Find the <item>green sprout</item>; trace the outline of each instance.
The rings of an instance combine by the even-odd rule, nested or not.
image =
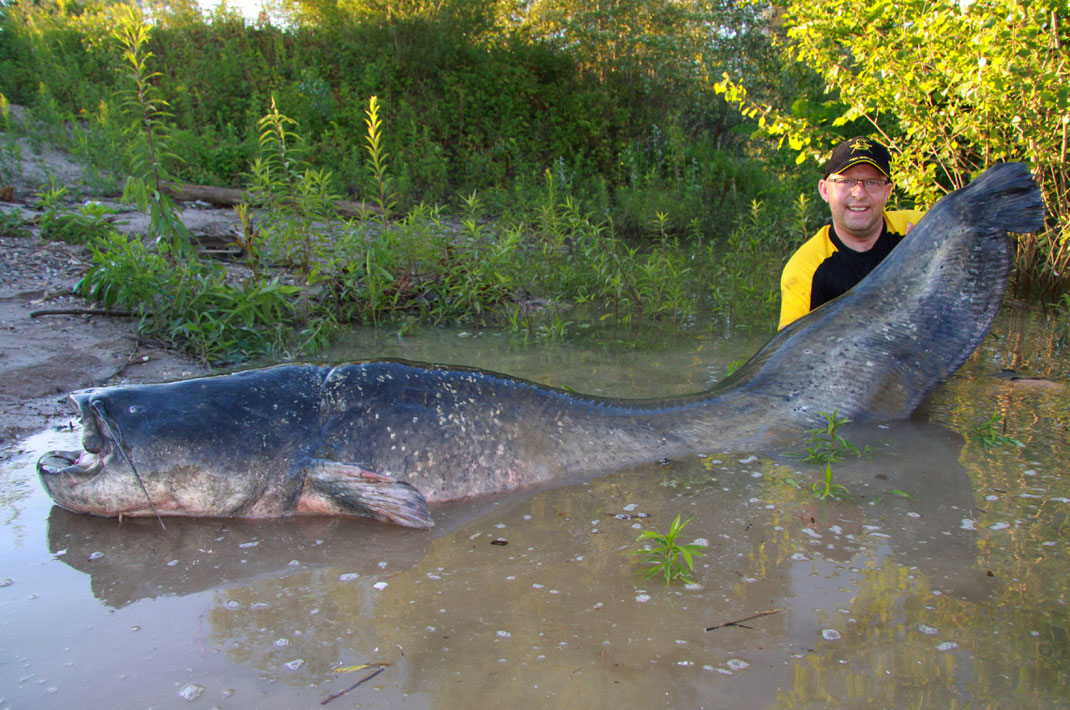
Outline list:
[[[631,554],[641,556],[650,567],[642,573],[648,579],[658,576],[662,578],[666,587],[678,579],[688,583],[692,581],[694,557],[706,554],[700,550],[706,546],[699,543],[681,544],[676,541],[683,529],[693,518],[682,522],[679,513],[674,520],[668,532],[663,534],[655,531],[645,531],[637,538],[637,542],[648,540],[654,541],[656,547],[633,551]]]
[[[1006,434],[1006,421],[1002,419],[998,411],[993,411],[989,418],[973,428],[971,435],[986,448],[1008,445],[1019,447],[1025,447],[1022,442]],[[997,424],[1001,425],[997,432]]]
[[[831,464],[827,464],[822,481],[815,481],[812,485],[812,491],[815,498],[823,500],[830,498],[834,500],[843,500],[851,498],[850,493],[846,486],[832,483],[832,477]]]
[[[807,454],[802,457],[804,462],[811,463],[830,463],[845,460],[848,452],[853,452],[857,457],[862,455],[857,446],[852,443],[838,433],[838,428],[852,420],[838,417],[838,410],[834,410],[831,414],[821,411],[817,412],[826,420],[826,426],[810,429],[810,438],[806,443]]]

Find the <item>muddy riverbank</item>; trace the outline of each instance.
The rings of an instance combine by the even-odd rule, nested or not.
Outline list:
[[[73,389],[125,382],[146,382],[206,373],[204,366],[177,352],[136,338],[136,324],[129,319],[79,313],[51,313],[55,311],[86,311],[92,307],[72,291],[88,266],[89,252],[84,246],[43,240],[35,222],[42,212],[33,208],[34,194],[51,185],[68,188],[72,209],[86,199],[100,199],[121,212],[115,215],[115,226],[128,234],[145,234],[146,216],[124,208],[110,195],[94,195],[82,179],[80,167],[59,151],[33,152],[29,142],[22,144],[22,160],[16,176],[0,195],[0,212],[20,215],[29,227],[0,229],[0,459],[12,456],[12,446],[24,435],[67,422],[71,413],[63,398]],[[181,217],[191,231],[223,235],[235,220],[231,209],[204,209],[192,204],[185,206]]]

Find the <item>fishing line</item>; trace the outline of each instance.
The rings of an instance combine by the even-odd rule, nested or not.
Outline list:
[[[119,451],[124,459],[130,467],[153,512],[157,518],[163,530],[166,531],[166,527],[139,474],[135,466],[127,454],[122,441],[121,432],[118,428],[117,424],[113,426],[104,409],[102,403],[97,400],[92,400],[89,404],[90,408],[94,410],[107,428],[116,444]]]

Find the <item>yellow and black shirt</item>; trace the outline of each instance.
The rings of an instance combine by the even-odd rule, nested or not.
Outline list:
[[[884,229],[871,249],[864,252],[858,252],[844,245],[835,232],[831,224],[823,227],[794,253],[785,266],[781,278],[781,302],[780,329],[826,302],[848,291],[878,265],[905,236],[908,223],[917,224],[924,213],[919,210],[884,212]]]

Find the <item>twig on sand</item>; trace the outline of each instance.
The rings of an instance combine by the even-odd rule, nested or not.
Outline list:
[[[386,666],[381,664],[378,669],[365,676],[352,685],[328,697],[321,701],[321,705],[325,705],[334,700],[346,694],[355,689],[364,683],[370,680],[385,670]]]
[[[125,373],[128,368],[134,365],[147,363],[150,359],[148,355],[140,355],[136,350],[127,356],[127,361],[113,373],[102,380],[104,383],[110,382]]]
[[[732,621],[713,626],[706,627],[705,631],[710,631],[728,627],[751,628],[741,623],[743,622],[778,613],[782,611],[782,609],[772,609],[774,610],[765,611],[750,615],[737,620]]]

